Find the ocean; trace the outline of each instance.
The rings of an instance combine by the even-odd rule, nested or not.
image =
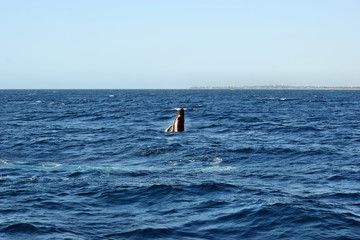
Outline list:
[[[79,240],[116,239],[294,239],[360,239],[360,91],[282,90],[0,90],[0,239],[75,239]],[[180,107],[185,108],[185,132],[165,133]]]

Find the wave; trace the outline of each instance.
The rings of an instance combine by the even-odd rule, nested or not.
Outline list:
[[[38,232],[38,230],[34,225],[27,223],[17,223],[6,227],[2,230],[5,232],[18,233],[24,233],[28,234],[30,233],[34,233]]]
[[[203,125],[202,125],[198,128],[201,129],[208,129],[217,128],[221,128],[219,127],[223,128],[223,126],[219,124],[205,124]]]
[[[301,99],[295,98],[279,98],[278,101],[290,101],[299,100]]]
[[[338,229],[339,226],[351,226],[355,228],[360,226],[360,222],[352,219],[353,216],[327,211],[323,211],[310,207],[305,207],[300,204],[294,203],[275,203],[270,205],[250,206],[245,206],[241,209],[235,209],[230,211],[229,205],[222,206],[229,209],[228,212],[220,213],[210,219],[190,221],[183,225],[182,229],[187,229],[202,235],[210,235],[217,239],[222,239],[227,237],[240,239],[244,238],[257,239],[295,239],[307,239],[311,239],[318,234],[323,239],[331,238],[332,234],[328,229]],[[356,239],[357,237],[355,232],[345,230],[338,233],[338,239]],[[226,228],[222,228],[218,226],[226,226]],[[315,228],[317,233],[314,233]]]
[[[158,228],[149,227],[145,228],[135,229],[118,233],[114,233],[105,235],[104,238],[107,239],[117,239],[121,238],[132,239],[155,239],[160,238],[169,237],[174,235],[174,230],[168,228],[162,227],[164,228]]]
[[[206,182],[203,183],[195,184],[172,185],[156,184],[143,188],[137,188],[137,191],[140,191],[142,195],[143,194],[152,195],[156,196],[159,194],[170,194],[179,192],[183,192],[201,194],[208,194],[211,192],[222,192],[235,190],[239,189],[238,186],[226,183]]]
[[[226,149],[228,151],[226,152],[241,153],[255,153],[260,154],[283,155],[283,157],[288,156],[306,157],[316,155],[329,155],[336,154],[335,150],[331,148],[323,146],[324,147],[316,147],[309,148],[294,146],[285,147],[275,146],[269,146],[265,145],[267,146],[256,146],[252,147],[248,146],[238,147]]]
[[[264,124],[259,124],[263,126],[263,127],[267,127],[267,131],[271,132],[269,133],[278,132],[291,133],[291,134],[295,133],[299,133],[314,132],[322,131],[322,129],[318,127],[314,126],[309,126],[295,125],[291,126],[287,125],[281,125],[275,124],[277,125],[262,123]]]
[[[172,150],[168,148],[157,148],[155,149],[151,149],[142,151],[140,154],[142,156],[147,157],[155,155],[165,154],[170,152]]]

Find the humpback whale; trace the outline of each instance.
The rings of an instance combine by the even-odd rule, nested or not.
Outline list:
[[[169,126],[166,130],[166,132],[177,132],[184,131],[184,110],[182,107],[178,112],[173,122],[173,124]]]

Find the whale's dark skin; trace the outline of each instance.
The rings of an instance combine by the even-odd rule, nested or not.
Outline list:
[[[179,132],[184,131],[184,110],[182,107],[178,112],[173,122],[173,124],[169,126],[166,130],[166,132]]]

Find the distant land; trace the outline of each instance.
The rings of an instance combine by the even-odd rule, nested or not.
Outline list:
[[[256,90],[256,89],[263,90],[360,90],[360,87],[353,87],[355,86],[347,87],[337,87],[317,86],[292,86],[281,84],[277,85],[265,85],[245,86],[214,86],[196,87],[192,87],[189,89],[212,89],[216,90],[218,89],[222,89],[227,90],[225,89],[234,90],[239,89],[239,90],[243,89]]]

